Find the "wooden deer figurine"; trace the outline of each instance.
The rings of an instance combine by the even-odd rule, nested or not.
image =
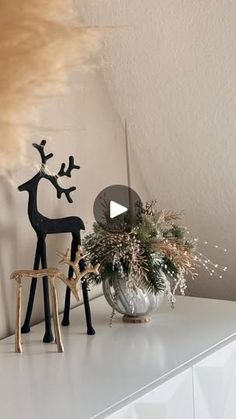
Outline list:
[[[85,229],[83,221],[78,217],[74,216],[57,219],[50,219],[39,213],[37,206],[37,194],[39,182],[43,179],[50,181],[57,191],[57,198],[59,198],[64,194],[68,202],[72,203],[71,193],[76,190],[76,187],[64,188],[59,184],[59,179],[65,176],[70,177],[73,170],[80,167],[75,165],[73,156],[69,156],[69,165],[66,170],[66,163],[62,163],[60,170],[56,175],[50,175],[47,170],[47,161],[53,157],[53,153],[45,154],[45,149],[46,141],[44,140],[39,144],[33,144],[40,154],[42,163],[40,171],[31,179],[18,187],[19,191],[26,191],[29,193],[28,210],[28,214],[31,224],[37,235],[37,244],[34,265],[34,270],[38,270],[41,262],[42,269],[47,269],[46,238],[47,234],[72,233],[71,254],[71,260],[74,261],[76,252],[79,244],[81,244],[80,231]],[[44,304],[45,316],[45,334],[43,339],[44,343],[53,341],[53,337],[51,329],[50,306],[49,297],[48,282],[47,275],[43,279]],[[30,333],[30,322],[33,306],[37,282],[37,278],[33,277],[32,279],[28,304],[25,320],[22,329],[22,333]],[[86,280],[84,280],[82,286],[83,295],[87,325],[87,334],[92,335],[95,333],[92,325],[87,286]],[[64,314],[62,325],[65,326],[69,325],[70,297],[71,293],[71,289],[68,285],[66,292]],[[71,265],[68,274],[69,280],[73,275],[73,270]],[[83,269],[83,261],[81,261],[80,269]]]
[[[92,273],[99,276],[99,263],[94,268],[91,265],[87,266],[81,273],[79,266],[80,261],[84,260],[85,256],[81,247],[79,245],[74,262],[71,261],[69,248],[65,254],[58,252],[56,253],[63,259],[59,262],[69,265],[73,270],[74,276],[70,279],[56,268],[50,268],[38,270],[19,270],[12,273],[10,278],[15,280],[17,284],[17,298],[16,321],[15,344],[15,352],[22,353],[21,334],[21,322],[22,280],[32,278],[37,278],[36,279],[47,277],[49,281],[50,286],[53,314],[55,340],[58,352],[64,352],[59,321],[58,310],[58,301],[56,288],[55,284],[57,280],[62,280],[70,289],[77,300],[80,301],[80,289],[83,279],[87,274]]]

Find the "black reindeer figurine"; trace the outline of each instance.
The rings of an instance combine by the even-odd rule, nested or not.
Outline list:
[[[28,208],[28,214],[31,224],[37,235],[37,244],[34,263],[34,270],[39,269],[40,262],[42,269],[47,268],[46,238],[47,234],[72,233],[71,254],[71,261],[75,260],[77,249],[81,242],[80,235],[80,231],[85,229],[83,221],[78,217],[74,216],[56,219],[50,219],[40,214],[37,208],[37,193],[40,180],[44,178],[51,182],[57,191],[57,198],[61,198],[63,193],[66,197],[68,202],[72,203],[71,193],[76,190],[76,186],[65,189],[59,184],[58,180],[64,176],[70,177],[73,169],[81,168],[75,164],[73,155],[69,157],[69,165],[66,170],[66,163],[62,163],[60,170],[56,175],[52,175],[48,174],[46,164],[49,159],[53,157],[52,153],[45,155],[45,149],[46,141],[44,140],[39,144],[32,144],[40,153],[42,162],[41,169],[32,179],[18,187],[19,191],[28,191],[29,195]],[[45,334],[43,340],[45,342],[53,342],[53,337],[51,327],[50,304],[49,300],[48,279],[46,276],[43,280],[44,306],[45,314]],[[31,284],[29,299],[24,325],[22,327],[22,333],[30,333],[30,322],[33,306],[37,282],[37,278],[33,278]],[[86,278],[82,284],[82,288],[87,326],[87,334],[91,335],[96,334],[92,326]],[[70,298],[71,291],[67,286],[65,301],[64,314],[62,324],[64,326],[69,326]],[[68,277],[72,278],[73,274],[73,270],[70,266]],[[84,265],[79,267],[83,269]],[[80,263],[84,263],[82,260]]]

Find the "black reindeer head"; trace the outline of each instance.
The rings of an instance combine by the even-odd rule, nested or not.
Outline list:
[[[46,140],[42,140],[40,144],[33,143],[33,147],[34,147],[39,151],[41,158],[42,163],[40,171],[40,179],[44,178],[50,181],[57,190],[57,198],[61,198],[62,194],[66,195],[67,202],[72,203],[73,201],[70,195],[72,192],[76,190],[76,187],[64,188],[59,184],[58,180],[65,176],[71,178],[72,170],[76,169],[80,169],[80,167],[74,163],[74,157],[72,156],[69,157],[69,164],[66,170],[66,164],[62,163],[59,171],[56,175],[52,175],[47,172],[47,161],[53,157],[53,153],[46,155],[45,150]],[[39,181],[38,177],[35,177],[18,187],[19,191],[29,191],[33,189],[35,183]]]

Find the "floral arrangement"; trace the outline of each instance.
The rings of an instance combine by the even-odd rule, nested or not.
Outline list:
[[[140,206],[138,213],[138,221],[136,225],[131,228],[128,221],[125,228],[115,230],[113,229],[106,229],[102,226],[96,223],[94,225],[94,231],[85,237],[83,245],[88,255],[92,262],[99,261],[101,266],[100,270],[100,274],[95,281],[100,282],[118,272],[127,280],[131,281],[135,285],[154,294],[165,292],[173,307],[175,300],[175,293],[179,292],[184,295],[187,285],[187,278],[189,277],[193,279],[197,276],[196,265],[198,258],[195,253],[196,249],[196,241],[187,239],[187,229],[179,225],[179,221],[182,217],[182,213],[159,210],[156,201],[152,201]]]

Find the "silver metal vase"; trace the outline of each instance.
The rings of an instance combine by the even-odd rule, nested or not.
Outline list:
[[[142,323],[149,322],[151,319],[150,314],[158,309],[163,299],[164,293],[162,292],[156,295],[147,291],[147,290],[140,288],[126,276],[122,275],[118,272],[115,272],[103,282],[103,293],[109,305],[118,312],[124,315],[123,320],[130,323]]]

